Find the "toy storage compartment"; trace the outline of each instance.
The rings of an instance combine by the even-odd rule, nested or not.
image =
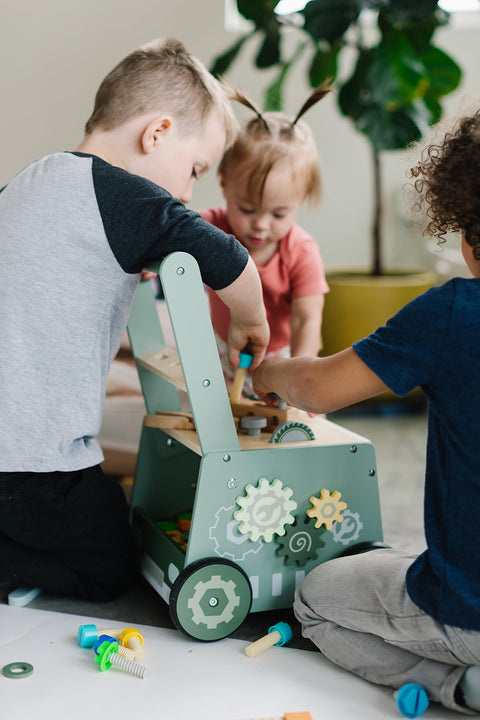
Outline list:
[[[191,512],[193,507],[200,462],[200,457],[161,430],[143,426],[137,464],[136,476],[131,505],[131,522],[135,540],[142,555],[142,573],[168,604],[171,586],[185,565],[185,550],[159,527],[158,523],[162,521],[175,521],[182,513]]]

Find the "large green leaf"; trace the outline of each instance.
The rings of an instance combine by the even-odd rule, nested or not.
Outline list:
[[[370,52],[370,61],[366,69],[364,81],[364,91],[369,93],[374,102],[392,110],[412,102],[418,95],[424,79],[424,66],[415,56],[407,39],[402,33],[398,32],[392,42],[382,42]]]
[[[301,12],[304,17],[304,24],[303,29],[316,40],[324,40],[331,43],[343,36],[348,27],[357,20],[361,10],[372,5],[371,0],[310,0]]]
[[[382,9],[389,17],[392,22],[400,24],[405,24],[416,23],[428,20],[436,10],[438,5],[438,0],[385,0],[382,4]]]
[[[433,125],[441,119],[442,115],[442,108],[440,103],[437,97],[432,95],[428,90],[425,96],[421,99],[430,115],[429,124]]]
[[[262,69],[274,66],[281,61],[280,45],[281,41],[281,37],[278,23],[275,20],[267,24],[264,37],[258,53],[255,59],[255,63],[258,68]]]
[[[379,151],[403,149],[410,143],[420,138],[423,130],[416,122],[412,114],[402,109],[390,112],[379,106],[373,104],[367,108],[356,118],[355,123],[358,130],[366,135],[374,149]]]
[[[438,98],[451,92],[457,88],[461,80],[462,72],[460,68],[453,60],[450,56],[435,46],[430,45],[420,57],[425,69],[425,74],[428,81],[428,91],[430,96]]]
[[[334,44],[328,49],[317,47],[309,68],[309,80],[311,87],[315,88],[321,84],[325,79],[330,78],[335,79],[337,72],[337,57],[342,45],[338,44]]]
[[[222,75],[226,72],[237,57],[240,50],[244,43],[253,34],[249,33],[243,36],[226,51],[220,55],[216,56],[213,60],[209,71],[216,76]]]
[[[240,14],[247,19],[254,22],[256,29],[265,29],[266,25],[275,17],[274,10],[279,0],[237,0],[237,8]]]
[[[280,71],[275,79],[266,89],[264,97],[264,110],[269,111],[280,111],[283,107],[283,88],[288,72],[305,50],[306,44],[302,42],[298,46],[293,56],[287,61],[282,63],[280,67]]]
[[[370,93],[366,89],[366,78],[367,70],[371,61],[371,51],[364,51],[359,56],[354,71],[348,81],[346,81],[340,89],[338,95],[338,101],[340,109],[344,115],[354,120],[363,112],[365,108],[369,107],[371,103]]]
[[[397,37],[394,44],[379,43],[380,45],[360,54],[353,74],[340,91],[339,100],[342,112],[350,117],[355,118],[363,112],[362,108],[371,104],[384,108],[390,112],[409,104],[417,97],[426,91],[427,86],[423,87],[424,82],[424,67],[414,55],[409,52],[410,47],[405,38]]]
[[[378,16],[378,26],[384,42],[391,42],[395,37],[399,30],[408,40],[413,49],[418,53],[424,51],[430,42],[436,28],[441,24],[437,13],[430,14],[427,19],[417,22],[399,26],[392,22],[391,16],[381,11]]]

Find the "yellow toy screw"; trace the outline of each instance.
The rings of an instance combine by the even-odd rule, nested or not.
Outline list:
[[[143,643],[143,637],[140,632],[136,629],[131,627],[123,630],[120,634],[118,639],[123,646],[128,648],[132,650],[134,654],[135,658],[141,658],[144,654]]]

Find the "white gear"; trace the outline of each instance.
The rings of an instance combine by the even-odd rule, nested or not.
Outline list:
[[[294,523],[294,518],[291,512],[297,507],[297,503],[290,499],[293,493],[292,488],[283,488],[282,482],[278,479],[274,479],[270,484],[266,478],[261,478],[256,487],[250,484],[245,487],[246,496],[235,499],[241,509],[235,512],[233,517],[240,522],[238,529],[241,533],[250,533],[250,539],[256,542],[262,536],[267,543],[271,541],[274,534],[285,535],[285,525]]]

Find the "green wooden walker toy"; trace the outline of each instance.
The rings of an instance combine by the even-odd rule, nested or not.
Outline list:
[[[359,546],[366,549],[382,541],[382,533],[374,448],[368,440],[322,418],[310,419],[292,408],[276,409],[246,400],[230,405],[198,266],[191,255],[176,251],[152,269],[158,269],[178,349],[166,348],[151,283],[139,283],[127,325],[147,410],[141,437],[131,505],[131,522],[142,553],[142,573],[169,606],[174,623],[186,635],[206,642],[221,639],[236,630],[249,612],[291,607],[296,586],[315,565]],[[192,512],[188,540],[180,544],[163,527],[186,512]],[[235,425],[234,416],[267,415],[268,425],[253,435]],[[191,412],[182,411],[179,394],[186,390]],[[276,427],[283,426],[281,436],[271,443]]]

